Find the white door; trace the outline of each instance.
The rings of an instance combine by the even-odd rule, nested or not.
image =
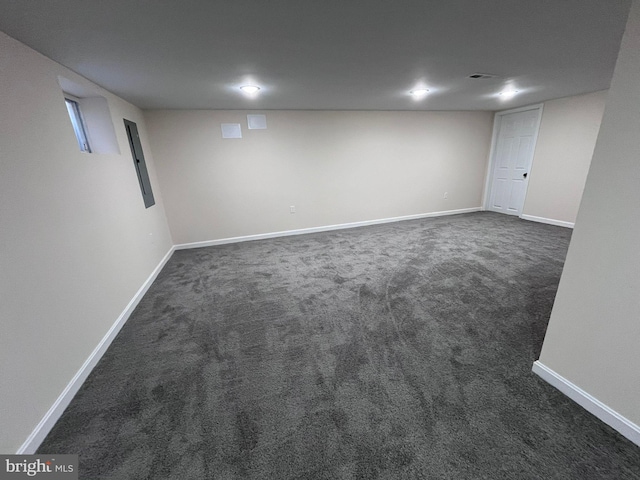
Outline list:
[[[540,117],[540,106],[533,109],[512,113],[500,114],[499,128],[494,151],[493,168],[490,185],[491,185],[488,210],[514,215],[521,215],[524,204],[529,173],[532,163]]]

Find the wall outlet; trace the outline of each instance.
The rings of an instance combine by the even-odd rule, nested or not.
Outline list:
[[[296,213],[296,207],[292,205],[291,207],[290,205],[290,213],[292,214]]]
[[[444,192],[443,198],[446,199],[448,199],[448,192]]]

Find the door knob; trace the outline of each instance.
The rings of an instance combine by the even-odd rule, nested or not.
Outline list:
[[[527,177],[527,173],[525,172],[523,175],[524,179],[525,178]]]

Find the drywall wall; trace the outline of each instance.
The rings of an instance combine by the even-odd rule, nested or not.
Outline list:
[[[273,111],[259,112],[203,111],[149,111],[145,112],[174,242],[178,244],[442,211],[480,207],[492,126],[492,114],[488,112],[380,112],[326,111]],[[221,139],[221,123],[237,123],[242,125],[243,139]],[[265,113],[267,118],[267,130],[247,130],[247,113]],[[295,206],[296,214],[290,213],[290,206]]]
[[[635,424],[640,426],[640,294],[640,187],[640,55],[640,2],[636,0],[633,4],[607,99],[607,103],[567,258],[541,353],[540,362]]]
[[[15,453],[46,413],[142,285],[172,246],[142,114],[140,110],[103,90],[0,32],[0,239],[0,453]],[[107,99],[121,154],[89,154],[80,152],[72,129],[58,82],[59,74]],[[144,207],[123,123],[123,117],[138,123],[158,204],[148,209]]]
[[[602,91],[588,94],[553,100],[545,102],[524,206],[522,214],[562,222],[574,223],[576,218],[605,106],[606,92]]]

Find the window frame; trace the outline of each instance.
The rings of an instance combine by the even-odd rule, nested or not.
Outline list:
[[[86,123],[84,119],[80,105],[80,99],[74,97],[66,93],[64,95],[65,105],[73,128],[80,151],[86,153],[92,153],[92,151],[87,132]]]

